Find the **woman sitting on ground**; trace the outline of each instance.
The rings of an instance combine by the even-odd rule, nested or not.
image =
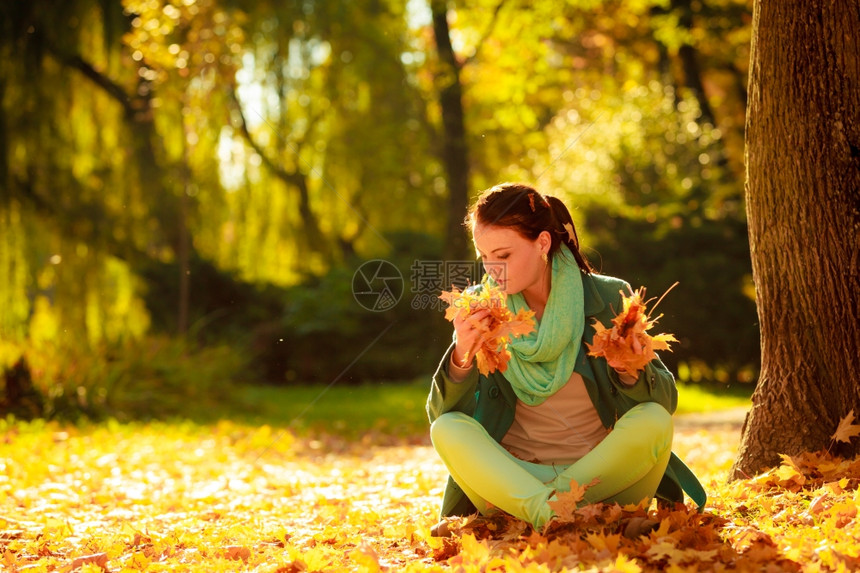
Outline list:
[[[571,482],[588,486],[582,503],[609,502],[636,504],[658,498],[671,502],[683,502],[683,490],[702,508],[706,496],[696,477],[671,451],[677,393],[673,376],[657,357],[634,377],[612,369],[604,358],[587,356],[585,347],[594,338],[594,319],[611,328],[611,320],[622,307],[621,292],[628,293],[630,286],[622,280],[597,274],[581,253],[572,218],[563,202],[525,185],[507,183],[483,192],[466,219],[487,273],[507,296],[507,306],[515,313],[524,307],[535,312],[537,330],[509,342],[511,358],[505,373],[479,374],[473,360],[491,311],[478,308],[466,319],[454,319],[454,340],[434,375],[427,405],[433,446],[451,474],[440,511],[443,518],[502,510],[540,529],[555,515],[549,504],[559,492],[569,491]],[[445,521],[434,527],[433,535],[446,535]]]

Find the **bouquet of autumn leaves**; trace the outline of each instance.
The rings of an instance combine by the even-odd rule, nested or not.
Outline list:
[[[494,283],[490,283],[485,275],[479,288],[470,287],[461,292],[455,287],[450,291],[445,291],[438,297],[449,304],[444,317],[452,322],[459,317],[469,320],[471,314],[480,309],[490,310],[490,319],[487,326],[477,321],[473,324],[482,331],[481,343],[475,354],[479,371],[483,376],[495,371],[504,372],[510,359],[510,354],[506,346],[512,337],[528,334],[535,330],[534,311],[522,309],[516,315],[506,306],[506,294]],[[467,355],[463,357],[463,364],[468,364],[472,357]]]
[[[590,356],[604,357],[612,368],[619,372],[623,372],[634,377],[652,360],[656,357],[655,350],[671,350],[668,342],[678,342],[672,334],[662,334],[650,335],[647,331],[651,329],[660,317],[650,318],[651,314],[662,299],[678,283],[674,283],[654,305],[650,312],[646,313],[646,306],[649,301],[644,300],[646,287],[641,287],[627,296],[622,292],[622,308],[612,321],[612,327],[608,328],[596,320],[593,325],[596,333],[591,344],[587,344]]]
[[[528,335],[535,329],[534,312],[522,309],[516,315],[507,308],[505,294],[498,286],[489,282],[485,276],[479,289],[471,288],[461,291],[455,288],[450,291],[445,291],[438,297],[448,303],[445,318],[452,322],[459,316],[468,320],[473,312],[479,309],[489,309],[491,318],[488,327],[476,322],[475,326],[483,331],[482,342],[475,355],[480,373],[486,375],[495,371],[504,372],[510,359],[507,345],[512,336]],[[591,344],[587,344],[590,356],[604,357],[613,369],[635,377],[656,355],[655,350],[671,350],[668,342],[678,342],[672,334],[661,334],[651,335],[647,331],[651,329],[660,317],[650,318],[651,313],[646,311],[645,288],[641,287],[627,296],[622,291],[622,310],[612,319],[612,327],[608,328],[595,319],[593,326],[596,332]],[[463,364],[467,364],[471,357],[467,355],[463,357]],[[663,296],[676,286],[672,285]]]

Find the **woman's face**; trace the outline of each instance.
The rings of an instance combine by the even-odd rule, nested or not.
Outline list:
[[[541,234],[537,240],[532,241],[511,228],[500,227],[478,223],[473,228],[473,239],[477,250],[482,258],[485,271],[493,277],[506,294],[515,294],[540,284],[545,278],[547,266],[541,255],[549,250],[549,236],[546,232]]]

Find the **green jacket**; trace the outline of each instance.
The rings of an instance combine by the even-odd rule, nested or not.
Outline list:
[[[586,326],[574,371],[582,376],[587,390],[605,428],[612,428],[618,418],[640,402],[657,402],[673,414],[677,406],[677,391],[673,376],[658,357],[647,365],[636,383],[631,386],[624,385],[605,359],[587,356],[585,343],[592,343],[595,332],[591,325],[595,318],[609,328],[612,319],[622,308],[621,292],[628,293],[629,285],[622,280],[608,276],[583,274],[584,304]],[[448,372],[452,343],[434,374],[426,408],[431,423],[443,413],[457,411],[470,415],[480,422],[494,439],[500,442],[513,422],[517,398],[508,380],[498,371],[485,376],[473,369],[461,383],[451,382]],[[683,502],[685,491],[702,510],[706,501],[706,494],[695,475],[673,452],[655,497],[670,502]],[[456,483],[449,477],[442,505],[441,516],[467,515],[475,512],[475,508]]]

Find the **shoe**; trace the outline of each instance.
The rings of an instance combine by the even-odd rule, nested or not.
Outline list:
[[[623,536],[629,539],[637,539],[642,536],[646,536],[659,527],[660,523],[645,517],[633,517],[628,522],[626,526],[624,527]]]
[[[443,520],[432,527],[430,531],[432,537],[451,537],[455,532],[459,533],[468,532],[472,533],[479,538],[483,538],[504,533],[509,529],[512,521],[518,521],[513,518],[500,512],[493,515],[474,515],[464,518],[451,518]]]
[[[447,521],[443,520],[432,526],[430,531],[431,537],[437,537],[442,538],[451,537],[452,533],[449,528]]]

